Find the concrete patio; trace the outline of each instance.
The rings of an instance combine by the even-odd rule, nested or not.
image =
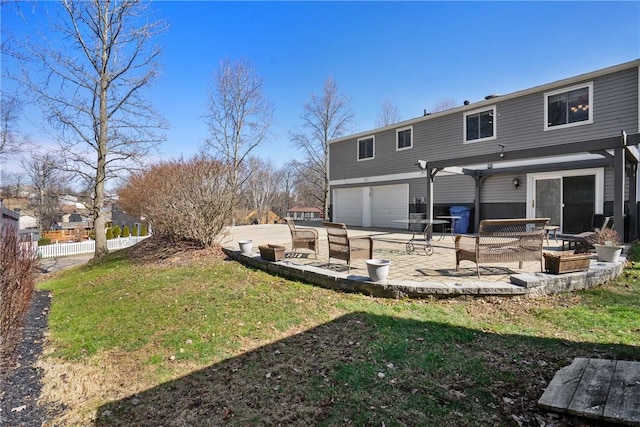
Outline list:
[[[618,276],[623,271],[624,259],[616,263],[607,263],[596,261],[595,254],[588,271],[556,275],[540,272],[540,262],[525,262],[522,269],[518,269],[518,263],[480,264],[480,279],[477,278],[475,264],[466,260],[461,263],[460,270],[456,272],[454,242],[452,236],[435,233],[432,243],[434,250],[430,256],[420,249],[410,255],[406,251],[406,243],[412,236],[412,232],[396,229],[369,229],[349,228],[349,236],[371,236],[374,241],[373,257],[391,260],[391,264],[388,279],[382,282],[371,282],[363,259],[353,262],[349,273],[345,262],[333,259],[328,265],[328,247],[325,229],[319,222],[315,228],[319,233],[320,249],[317,259],[312,251],[302,250],[292,254],[290,233],[286,224],[268,224],[230,227],[221,243],[227,255],[241,262],[286,277],[304,281],[324,287],[350,292],[360,292],[371,295],[391,298],[470,295],[524,295],[535,296],[587,288],[600,285]],[[258,246],[269,243],[285,246],[285,260],[276,262],[266,261],[260,257]],[[252,255],[246,256],[239,252],[238,240],[253,240]],[[561,243],[551,238],[544,246],[545,252],[562,250]]]

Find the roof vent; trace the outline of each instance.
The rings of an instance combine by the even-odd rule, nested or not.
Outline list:
[[[487,100],[499,97],[499,95],[497,94],[493,94],[485,96],[485,100]]]

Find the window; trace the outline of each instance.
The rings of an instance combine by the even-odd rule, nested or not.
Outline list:
[[[483,140],[496,139],[496,107],[495,106],[484,110],[477,110],[464,114],[464,142],[475,142]]]
[[[557,91],[550,92],[545,94],[545,130],[569,127],[593,122],[593,118],[591,101],[593,94],[593,84],[591,83],[586,85],[567,88]]]
[[[408,149],[412,148],[412,126],[403,128],[397,130],[397,141],[396,150],[401,150]]]
[[[362,160],[373,159],[374,157],[374,136],[367,137],[358,139],[358,161]]]

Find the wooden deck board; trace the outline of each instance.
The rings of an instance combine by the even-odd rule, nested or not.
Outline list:
[[[640,425],[640,363],[636,362],[622,361],[618,361],[611,383],[611,388],[603,415],[606,420],[615,420],[627,417],[632,420],[637,420]]]
[[[576,415],[634,426],[640,426],[640,362],[621,361],[583,358],[576,358],[570,365],[559,370],[537,403],[542,407],[552,410],[571,413]]]

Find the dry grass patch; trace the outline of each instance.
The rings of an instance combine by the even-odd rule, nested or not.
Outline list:
[[[120,425],[124,426],[215,425],[478,425],[591,425],[580,420],[539,410],[535,403],[556,371],[576,357],[640,358],[640,287],[635,269],[629,269],[626,278],[591,291],[536,299],[471,299],[407,301],[387,300],[338,293],[264,274],[224,259],[220,253],[190,247],[170,251],[151,247],[111,255],[108,259],[58,276],[44,286],[54,292],[49,354],[41,363],[46,373],[43,401],[66,407],[52,422],[64,425]]]

